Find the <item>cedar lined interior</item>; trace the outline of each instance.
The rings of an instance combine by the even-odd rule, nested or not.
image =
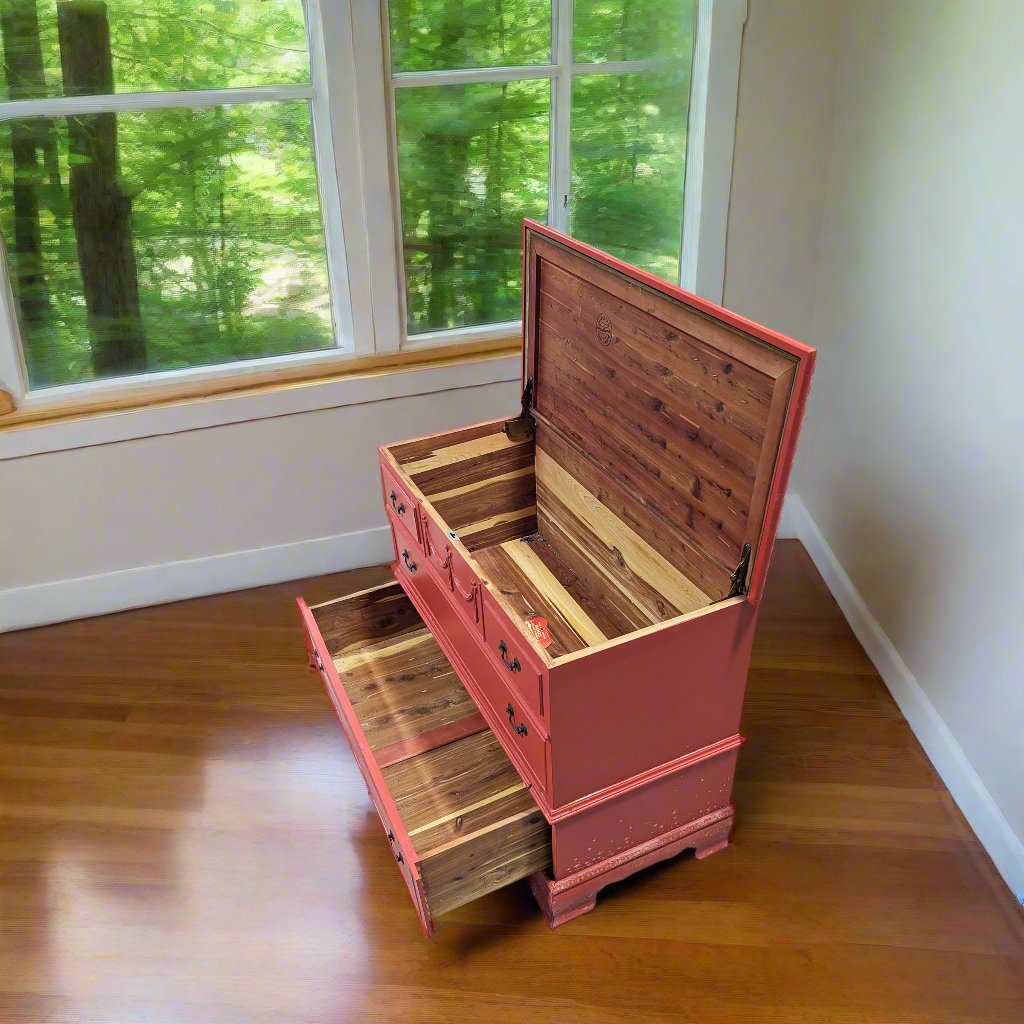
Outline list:
[[[552,643],[546,652],[552,659],[706,606],[712,600],[576,479],[555,455],[532,440],[511,442],[497,421],[388,449],[443,522],[471,553],[481,574],[517,624],[536,614],[546,618]]]
[[[397,582],[311,608],[354,711],[415,850],[431,914],[441,914],[550,865],[550,827],[441,650]]]
[[[797,363],[795,357],[562,244],[528,230],[524,260],[526,371],[533,381],[534,439],[511,442],[498,421],[390,447],[389,453],[418,488],[441,521],[470,552],[491,591],[545,659],[550,660],[703,608],[727,596],[747,543],[756,554]],[[546,618],[552,644],[541,650],[524,620],[537,614]]]

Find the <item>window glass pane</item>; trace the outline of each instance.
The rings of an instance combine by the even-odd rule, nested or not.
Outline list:
[[[192,90],[309,82],[309,64],[302,0],[106,0],[3,0],[0,22],[5,67],[0,100],[119,92]]]
[[[689,62],[692,55],[696,0],[579,0],[574,5],[574,58],[577,63],[658,58],[681,58]]]
[[[36,388],[91,379],[320,349],[333,346],[324,237],[313,157],[310,117],[305,101],[21,120],[0,123],[0,224],[4,232],[31,386]]]
[[[667,279],[678,280],[681,242],[689,70],[617,75],[579,75],[574,79],[571,124],[571,177],[570,230],[574,236]]]
[[[544,220],[547,212],[550,100],[548,80],[399,89],[395,94],[409,333],[515,320],[521,316],[521,219],[527,216]]]
[[[390,0],[389,12],[392,70],[397,71],[415,71],[522,65],[549,63],[551,56],[551,0]]]

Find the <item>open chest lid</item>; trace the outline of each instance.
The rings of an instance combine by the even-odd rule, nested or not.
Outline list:
[[[506,429],[535,430],[539,447],[555,447],[589,463],[601,500],[639,528],[670,562],[716,600],[742,594],[759,601],[780,516],[816,351],[536,222],[524,221],[524,413]]]

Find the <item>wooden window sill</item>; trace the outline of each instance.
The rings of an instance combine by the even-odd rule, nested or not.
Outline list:
[[[515,337],[475,342],[468,342],[440,347],[351,358],[327,372],[320,366],[268,369],[220,379],[144,386],[115,398],[99,397],[21,408],[16,407],[12,395],[0,390],[0,432],[17,427],[74,420],[103,413],[176,405],[229,395],[259,395],[278,389],[331,382],[349,377],[415,368],[454,365],[467,360],[493,357],[521,352],[521,338]]]
[[[353,358],[325,374],[323,366],[269,370],[264,373],[138,391],[128,396],[58,406],[21,408],[0,416],[0,461],[42,454],[329,409],[489,385],[517,383],[521,380],[521,341],[517,338],[462,343],[435,349]],[[508,401],[509,416],[518,409],[518,388]]]

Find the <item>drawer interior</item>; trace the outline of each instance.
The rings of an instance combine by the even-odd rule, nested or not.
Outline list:
[[[446,530],[453,530],[513,622],[520,624],[541,615],[546,621],[550,645],[537,651],[547,661],[708,606],[714,598],[672,562],[672,539],[661,529],[648,529],[624,506],[617,506],[607,483],[584,475],[590,471],[554,433],[542,427],[535,438],[511,442],[497,422],[390,447],[388,451],[402,473],[419,489]],[[523,633],[534,643],[534,633],[524,626]]]
[[[440,914],[551,865],[550,828],[524,784],[401,587],[396,582],[310,609],[367,747],[400,818],[415,857],[431,915]]]

